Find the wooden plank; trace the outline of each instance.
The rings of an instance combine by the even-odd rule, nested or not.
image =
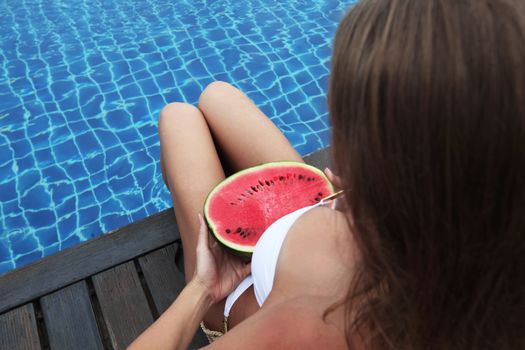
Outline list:
[[[304,161],[309,164],[314,166],[322,170],[327,167],[332,167],[331,151],[331,147],[327,147],[304,157]]]
[[[179,244],[176,243],[165,248],[157,250],[139,258],[139,263],[152,296],[153,300],[158,312],[161,314],[170,306],[185,285],[185,280],[183,272],[178,269],[174,262],[175,256],[175,252],[179,249]]]
[[[4,314],[0,315],[0,349],[19,350],[17,349],[24,350],[41,349],[34,308],[32,304],[27,304]]]
[[[6,274],[0,277],[0,313],[59,289],[63,287],[140,255],[174,242],[179,236],[173,209],[168,209],[160,213],[74,247],[57,253],[46,258]]]
[[[86,283],[82,281],[41,298],[41,304],[46,327],[49,340],[50,348],[54,350],[95,349],[103,349],[101,338],[97,326]]]
[[[155,305],[159,314],[161,314],[171,305],[185,285],[184,273],[178,269],[175,263],[175,255],[178,249],[183,249],[179,246],[179,242],[158,250],[139,258],[139,263],[153,299]],[[194,338],[188,347],[191,349],[197,349],[205,346],[209,344],[204,334],[199,328]]]
[[[124,349],[153,322],[153,317],[146,297],[133,262],[128,262],[94,276],[93,281],[96,293],[106,325],[111,342],[115,350]]]

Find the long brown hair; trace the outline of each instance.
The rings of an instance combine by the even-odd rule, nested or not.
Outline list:
[[[379,349],[494,349],[525,348],[525,6],[522,0],[363,0],[349,11],[339,26],[335,40],[329,96],[336,169],[342,178],[353,237],[361,254],[361,260],[345,305],[348,309],[347,339],[350,347],[357,333],[364,337],[368,348]]]

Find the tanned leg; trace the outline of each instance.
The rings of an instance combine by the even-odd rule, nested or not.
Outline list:
[[[193,277],[196,258],[196,249],[199,227],[197,214],[202,213],[204,200],[213,187],[224,178],[224,173],[211,136],[210,131],[202,114],[196,107],[181,103],[171,103],[162,109],[159,120],[159,134],[161,146],[161,164],[165,180],[170,190],[178,226],[183,246],[185,275],[187,283]],[[205,320],[208,326],[214,329],[222,329],[222,315],[224,308],[224,302],[218,304],[210,311]]]
[[[185,273],[188,281],[193,276],[198,228],[197,213],[202,212],[205,198],[211,189],[224,178],[224,171],[215,144],[220,149],[221,155],[229,166],[235,171],[266,162],[286,160],[303,161],[277,127],[240,91],[227,83],[216,82],[209,85],[203,92],[199,100],[199,108],[183,103],[173,103],[166,106],[161,112],[159,120],[159,133],[161,144],[161,165],[164,179],[170,190],[183,245]],[[234,326],[258,309],[252,287],[235,302],[230,315],[230,326]],[[213,329],[221,329],[224,306],[224,301],[212,309],[205,319],[207,325]]]
[[[201,95],[198,106],[204,115],[212,133],[214,139],[222,152],[222,154],[235,171],[263,163],[275,161],[288,160],[302,162],[301,158],[275,124],[243,93],[231,85],[224,82],[217,81],[208,86]]]
[[[301,158],[278,128],[273,123],[247,96],[238,89],[227,83],[218,81],[211,84],[203,91],[199,100],[199,108],[204,116],[221,155],[233,172],[249,167],[268,162],[288,160],[302,162]],[[252,286],[235,303],[230,313],[229,322],[231,328],[255,312],[258,308]]]

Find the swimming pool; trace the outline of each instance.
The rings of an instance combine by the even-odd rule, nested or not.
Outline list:
[[[82,1],[8,0],[0,3],[0,274],[7,271],[158,212],[171,206],[169,194],[162,181],[159,164],[159,143],[156,126],[159,111],[167,102],[180,101],[195,103],[201,90],[214,79],[228,81],[245,91],[279,127],[302,156],[329,145],[329,131],[325,98],[331,42],[339,19],[350,1],[251,1],[155,0],[133,1]]]

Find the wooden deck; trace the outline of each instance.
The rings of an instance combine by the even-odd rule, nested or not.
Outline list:
[[[72,248],[55,254],[22,268],[0,276],[0,350],[61,349],[124,349],[170,305],[184,286],[184,278],[182,266],[182,251],[177,227],[172,209],[160,213]],[[325,149],[305,158],[307,162],[321,168],[327,164],[329,151]],[[208,344],[204,336],[199,330],[190,346],[191,350]]]

